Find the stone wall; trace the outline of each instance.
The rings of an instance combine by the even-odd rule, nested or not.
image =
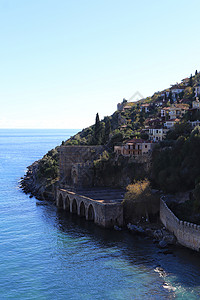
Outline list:
[[[91,162],[99,157],[103,150],[103,146],[61,146],[58,151],[60,156],[59,163],[60,163],[59,167],[60,171],[60,181],[65,184],[73,186],[77,186],[85,185],[90,185],[93,177],[92,168],[92,164]]]
[[[200,226],[195,224],[179,220],[168,207],[167,205],[161,197],[160,204],[160,218],[165,227],[176,236],[178,243],[179,243],[184,246],[197,251],[200,251]]]
[[[103,227],[107,228],[111,228],[116,225],[119,226],[123,226],[123,207],[121,203],[107,203],[102,200],[95,200],[64,189],[57,189],[56,204],[59,207],[76,214],[82,217],[84,217],[88,220],[94,221],[94,223]]]

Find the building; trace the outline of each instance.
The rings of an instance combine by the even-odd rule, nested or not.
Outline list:
[[[182,87],[178,85],[173,85],[170,89],[171,93],[172,91],[172,95],[175,94],[173,95],[178,94],[184,91],[184,87]]]
[[[182,118],[186,112],[187,111],[189,110],[189,105],[185,104],[173,104],[169,107],[165,107],[162,109],[161,110],[161,117],[167,117],[165,116],[169,115],[169,119],[172,120],[178,118]]]
[[[192,101],[192,109],[200,109],[200,103],[198,97],[197,97],[195,101]]]
[[[129,156],[142,156],[151,152],[152,148],[152,141],[145,141],[147,140],[139,139],[135,138],[128,141],[126,143],[119,146],[114,146],[114,152],[118,154],[118,155]]]
[[[140,109],[141,113],[143,110],[146,114],[147,113],[150,111],[150,104],[146,103],[142,104],[141,103]]]
[[[180,122],[180,119],[176,118],[177,119],[172,119],[168,120],[164,123],[164,127],[168,128],[166,129],[171,129],[175,124],[176,123]]]
[[[169,107],[165,107],[161,109],[161,118],[165,118],[168,114],[169,110]]]
[[[196,97],[200,96],[200,84],[198,84],[194,87],[195,91],[195,95]]]
[[[197,126],[200,126],[200,121],[198,120],[196,121],[188,121],[189,125],[190,123],[193,129],[194,128]]]
[[[158,142],[163,140],[164,139],[165,139],[167,131],[169,130],[165,128],[160,128],[156,127],[154,128],[149,128],[148,130],[149,140],[154,142]]]
[[[145,126],[150,127],[155,126],[153,127],[157,126],[158,127],[159,125],[159,129],[162,125],[163,123],[163,120],[159,118],[156,118],[152,119],[154,118],[149,119],[151,118],[145,120]]]

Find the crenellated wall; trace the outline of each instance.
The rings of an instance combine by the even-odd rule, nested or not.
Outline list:
[[[160,200],[160,218],[165,227],[176,236],[178,243],[179,243],[184,246],[197,251],[200,251],[200,226],[195,224],[179,220],[173,213],[169,208],[162,198]]]

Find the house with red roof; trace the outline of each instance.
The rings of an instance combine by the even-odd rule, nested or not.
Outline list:
[[[121,145],[118,146],[114,146],[114,152],[118,154],[118,155],[129,156],[142,156],[146,154],[148,154],[152,151],[152,147],[153,147],[152,141],[143,140],[143,139],[134,138],[134,139],[129,140],[125,143]]]

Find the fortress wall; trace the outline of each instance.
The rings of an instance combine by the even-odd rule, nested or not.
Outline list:
[[[178,242],[182,245],[191,249],[198,251],[200,251],[200,226],[195,224],[179,220],[168,207],[167,205],[161,197],[160,204],[160,218],[165,227],[176,236]]]
[[[98,157],[101,152],[103,151],[103,147],[101,146],[61,146],[58,151],[59,151],[59,157],[60,155],[59,162],[60,176],[60,180],[65,180],[66,183],[71,184],[78,183],[79,179],[79,173],[77,173],[77,172],[81,165],[86,164],[87,167],[87,163],[91,162]]]

